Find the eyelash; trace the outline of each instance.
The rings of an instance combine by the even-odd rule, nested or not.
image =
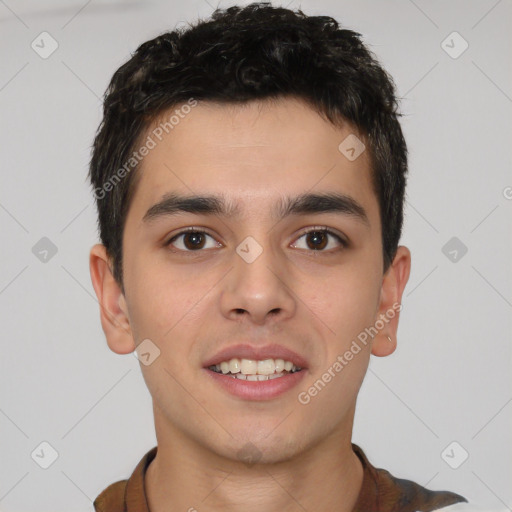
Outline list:
[[[320,232],[334,237],[340,244],[341,248],[334,249],[335,252],[344,249],[348,247],[348,243],[340,236],[326,227],[322,226],[314,226],[301,233],[297,239],[297,240],[312,232]],[[206,235],[212,238],[214,237],[200,228],[194,227],[190,227],[181,231],[165,242],[164,246],[169,246],[181,236],[190,233],[197,233]],[[203,251],[203,249],[191,250],[175,249],[174,252],[191,253],[198,253]],[[311,249],[307,252],[319,252],[330,253],[334,250],[315,250]]]

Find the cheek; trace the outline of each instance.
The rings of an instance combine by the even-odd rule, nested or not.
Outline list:
[[[314,288],[313,285],[304,288],[304,293],[311,293],[311,288],[316,290],[310,301],[311,308],[317,315],[329,328],[339,348],[348,340],[355,336],[366,327],[374,322],[375,317],[378,307],[380,291],[380,283],[377,276],[373,276],[370,269],[366,272],[356,269],[352,271],[346,269],[338,275],[332,275]]]
[[[212,309],[211,300],[207,295],[217,280],[215,276],[200,275],[197,271],[192,274],[178,267],[173,269],[168,262],[155,260],[150,265],[139,260],[136,266],[132,267],[127,282],[128,306],[131,328],[137,344],[144,339],[151,339],[159,348],[166,367],[179,369],[179,361],[186,361],[194,347],[191,341],[196,338],[195,333],[200,331]]]

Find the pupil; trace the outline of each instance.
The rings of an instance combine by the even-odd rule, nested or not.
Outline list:
[[[308,234],[313,241],[313,245],[307,244],[311,246],[310,247],[310,248],[317,249],[321,249],[325,247],[327,238],[325,234],[325,233],[318,231],[313,231]],[[322,245],[317,245],[320,243]]]
[[[186,234],[184,239],[185,245],[188,249],[194,249],[201,248],[204,244],[204,238],[202,234],[203,233],[196,232],[192,232]],[[192,241],[192,244],[189,244],[188,241]]]

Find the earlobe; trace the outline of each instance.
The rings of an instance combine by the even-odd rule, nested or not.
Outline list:
[[[92,283],[100,306],[100,315],[102,327],[111,350],[119,354],[126,354],[134,351],[136,347],[134,342],[127,310],[125,298],[118,283],[115,280],[111,271],[110,262],[105,246],[101,244],[96,244],[91,248],[89,264]]]
[[[387,356],[391,354],[396,350],[397,344],[396,337],[394,338],[389,335],[384,335],[379,333],[375,337],[372,344],[372,349],[371,354],[379,357],[383,357]]]
[[[410,274],[411,260],[411,255],[409,249],[404,246],[399,246],[392,263],[383,278],[381,290],[380,302],[376,322],[376,326],[380,327],[372,342],[372,348],[371,353],[376,356],[383,357],[392,354],[395,350],[397,346],[397,332],[402,296]]]

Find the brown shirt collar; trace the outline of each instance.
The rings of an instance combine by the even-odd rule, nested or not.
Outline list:
[[[372,466],[359,446],[352,444],[353,450],[362,462],[363,468],[363,480],[361,489],[353,512],[430,512],[455,503],[468,501],[465,498],[449,491],[431,491],[412,481],[396,478],[387,471]],[[95,512],[150,512],[144,484],[144,479],[147,468],[156,455],[157,451],[157,445],[144,455],[128,480],[121,480],[110,485],[94,500]]]

